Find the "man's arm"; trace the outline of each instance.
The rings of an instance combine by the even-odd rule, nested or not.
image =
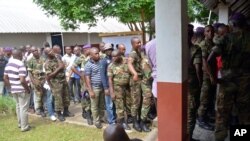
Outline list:
[[[20,77],[21,84],[24,88],[27,93],[30,93],[30,88],[29,88],[27,83],[25,79],[25,76],[20,76],[19,74],[19,79]]]
[[[113,85],[113,78],[110,76],[108,77],[109,81],[109,89],[112,100],[115,100],[115,97]]]
[[[129,57],[128,60],[128,66],[129,70],[133,76],[133,80],[136,81],[138,80],[138,75],[134,68],[133,64],[134,60],[132,57]]]
[[[92,88],[90,77],[91,76],[87,75],[85,76],[86,80],[86,83],[88,90],[89,93],[91,98],[95,98],[95,96],[94,92]]]
[[[6,87],[9,91],[10,87],[9,79],[8,75],[4,75],[4,79],[3,77],[4,81],[5,88]]]
[[[60,60],[62,59],[57,58],[58,65],[57,69],[53,72],[47,75],[49,76],[46,76],[50,79],[56,76],[60,71],[64,69],[64,65],[62,61]]]
[[[202,83],[202,68],[201,63],[197,63],[195,64],[194,64],[196,72],[196,75],[199,82],[200,87]]]

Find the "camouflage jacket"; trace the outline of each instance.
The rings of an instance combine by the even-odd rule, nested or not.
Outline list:
[[[135,70],[138,74],[138,75],[142,75],[141,62],[142,59],[141,54],[134,50],[132,50],[129,55],[129,57],[133,58],[134,59],[133,64],[132,64]]]
[[[90,58],[89,56],[86,57],[85,55],[81,54],[81,56],[76,58],[73,64],[74,67],[80,67],[81,71],[84,71],[84,67],[86,63],[87,63]]]
[[[27,70],[32,74],[34,79],[40,79],[38,80],[45,79],[45,73],[43,71],[43,66],[45,62],[45,58],[44,60],[41,56],[38,60],[36,59],[34,58],[36,57],[32,57],[27,63]]]
[[[241,31],[243,32],[231,33],[229,34],[224,37],[224,39],[216,43],[216,47],[212,50],[218,54],[220,54],[222,58],[222,70],[237,70],[237,72],[242,73],[250,73],[250,32],[246,31]]]
[[[54,72],[58,67],[59,66],[58,62],[59,61],[55,58],[51,60],[47,59],[47,61],[45,63],[45,72],[47,75]],[[65,73],[63,69],[59,71],[55,77],[51,78],[51,81],[60,82],[66,80]]]
[[[115,85],[125,85],[129,84],[130,75],[128,67],[128,65],[124,63],[119,64],[111,63],[110,65],[109,63],[108,70],[108,77],[112,77],[113,79],[114,86]]]
[[[194,65],[197,64],[202,64],[202,53],[201,48],[197,45],[192,45],[190,48],[190,57],[188,71],[189,75],[195,75],[196,77],[196,70]]]

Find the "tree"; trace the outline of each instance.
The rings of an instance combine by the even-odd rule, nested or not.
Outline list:
[[[192,22],[196,21],[205,25],[206,25],[209,17],[209,12],[210,12],[203,4],[198,1],[200,0],[188,0],[188,12],[189,20]],[[209,24],[213,23],[213,22],[217,21],[218,17],[215,13],[212,12],[211,15],[211,19]]]
[[[44,10],[46,11],[48,15],[55,15],[59,17],[62,26],[66,29],[74,29],[78,28],[80,23],[87,23],[91,26],[94,26],[99,18],[114,17],[123,23],[128,25],[131,31],[143,31],[143,43],[145,43],[145,33],[147,32],[151,34],[149,21],[154,17],[155,11],[155,7],[154,0],[32,0],[37,4]],[[188,14],[191,22],[196,21],[206,24],[209,15],[209,11],[197,0],[188,0]],[[212,14],[211,18],[213,21],[216,17],[215,14]]]
[[[154,16],[154,0],[96,0],[34,0],[35,3],[39,5],[42,9],[46,11],[48,15],[57,15],[59,18],[63,27],[66,29],[74,29],[78,28],[80,23],[87,23],[91,26],[95,25],[98,19],[98,18],[115,17],[123,23],[127,24],[131,31],[143,31],[143,41],[145,44],[145,34],[148,30],[147,26],[149,22]]]

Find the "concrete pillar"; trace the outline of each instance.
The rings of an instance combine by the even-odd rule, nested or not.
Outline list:
[[[158,95],[158,141],[180,141],[187,140],[186,130],[187,120],[187,74],[188,58],[187,33],[187,1],[183,0],[156,0],[156,41],[157,45],[156,49],[157,59],[157,75],[158,83],[157,81]]]
[[[226,5],[222,3],[221,2],[218,6],[219,15],[218,13],[219,19],[219,23],[221,23],[228,24],[229,12],[229,10],[228,5]]]

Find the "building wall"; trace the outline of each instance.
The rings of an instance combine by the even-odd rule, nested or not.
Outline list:
[[[4,33],[0,33],[0,46],[5,47],[18,47],[22,45],[25,45],[30,44],[36,46],[42,46],[44,41],[46,41],[46,34],[44,33]]]
[[[68,46],[77,45],[75,44],[80,45],[89,43],[94,44],[101,42],[101,38],[98,35],[98,33],[89,33],[89,36],[88,33],[63,33],[63,36],[64,46]]]

